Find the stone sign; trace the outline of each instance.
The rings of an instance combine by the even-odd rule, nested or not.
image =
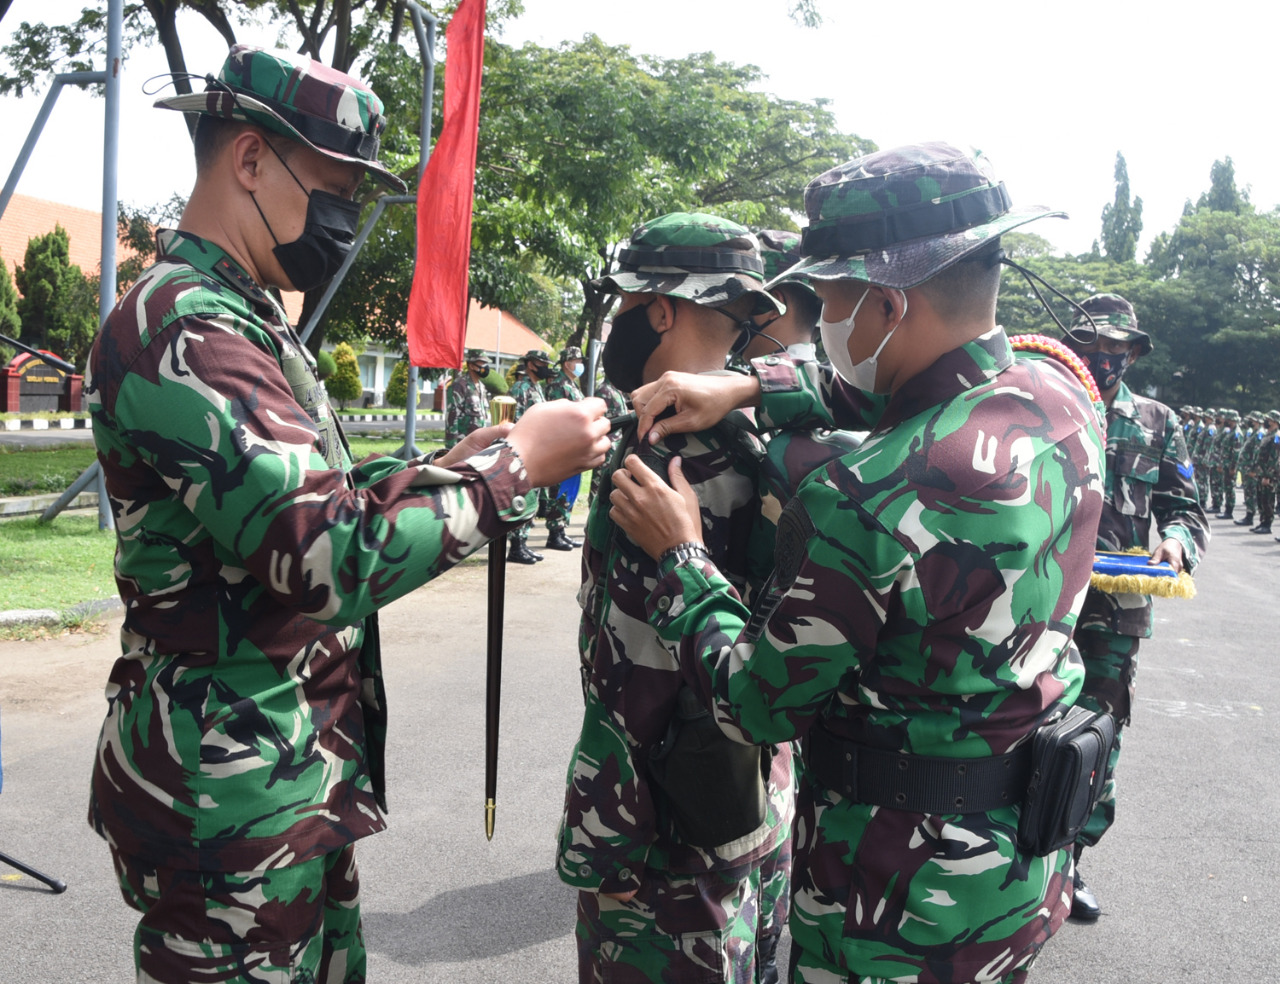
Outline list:
[[[80,411],[82,401],[82,375],[69,373],[37,356],[20,352],[4,368],[0,376],[0,388],[3,392],[0,406],[7,412],[58,411]]]

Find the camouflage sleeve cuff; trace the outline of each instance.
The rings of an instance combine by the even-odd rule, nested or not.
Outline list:
[[[771,393],[799,391],[802,387],[796,366],[788,357],[777,355],[769,355],[751,360],[752,371],[759,379],[762,395]]]
[[[646,599],[646,614],[651,625],[661,633],[684,614],[692,604],[709,592],[714,590],[716,582],[726,583],[712,560],[699,558],[683,560],[675,556],[665,557],[659,564],[657,584]]]
[[[466,464],[473,468],[488,489],[495,509],[503,522],[510,524],[519,524],[531,519],[537,511],[538,497],[530,494],[531,488],[523,462],[517,452],[504,440],[500,440],[467,459]]]
[[[1162,539],[1172,539],[1179,543],[1182,547],[1186,572],[1191,575],[1200,561],[1194,538],[1188,529],[1180,525],[1175,525],[1159,530],[1159,534]]]

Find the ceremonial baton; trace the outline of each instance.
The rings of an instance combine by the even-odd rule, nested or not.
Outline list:
[[[505,583],[506,555],[508,533],[504,532],[490,542],[488,548],[488,588],[486,712],[485,792],[485,830],[487,839],[492,840],[495,825],[497,772]],[[494,425],[514,420],[516,407],[514,398],[504,395],[492,398],[490,406],[491,420]]]

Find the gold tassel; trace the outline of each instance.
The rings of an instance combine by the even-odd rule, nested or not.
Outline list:
[[[1143,594],[1161,597],[1194,598],[1196,594],[1194,580],[1186,571],[1182,571],[1175,577],[1143,575],[1139,574],[1109,575],[1095,572],[1091,574],[1091,587],[1102,592],[1112,594],[1130,593]],[[1131,548],[1123,553],[1134,555],[1147,555],[1148,552],[1140,548]]]

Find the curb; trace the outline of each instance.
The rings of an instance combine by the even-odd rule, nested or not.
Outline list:
[[[45,493],[35,495],[0,498],[0,518],[11,518],[42,513],[62,496],[57,493]],[[66,510],[77,509],[97,508],[99,499],[97,491],[86,491],[80,493],[67,505]]]
[[[1,429],[6,431],[31,430],[59,430],[90,429],[91,423],[88,418],[39,418],[35,419],[7,419],[0,421]]]
[[[23,609],[0,611],[0,628],[24,626],[43,627],[55,627],[62,624],[65,616],[94,618],[103,615],[113,615],[123,611],[123,604],[118,598],[100,599],[79,603],[62,612],[51,609]]]

